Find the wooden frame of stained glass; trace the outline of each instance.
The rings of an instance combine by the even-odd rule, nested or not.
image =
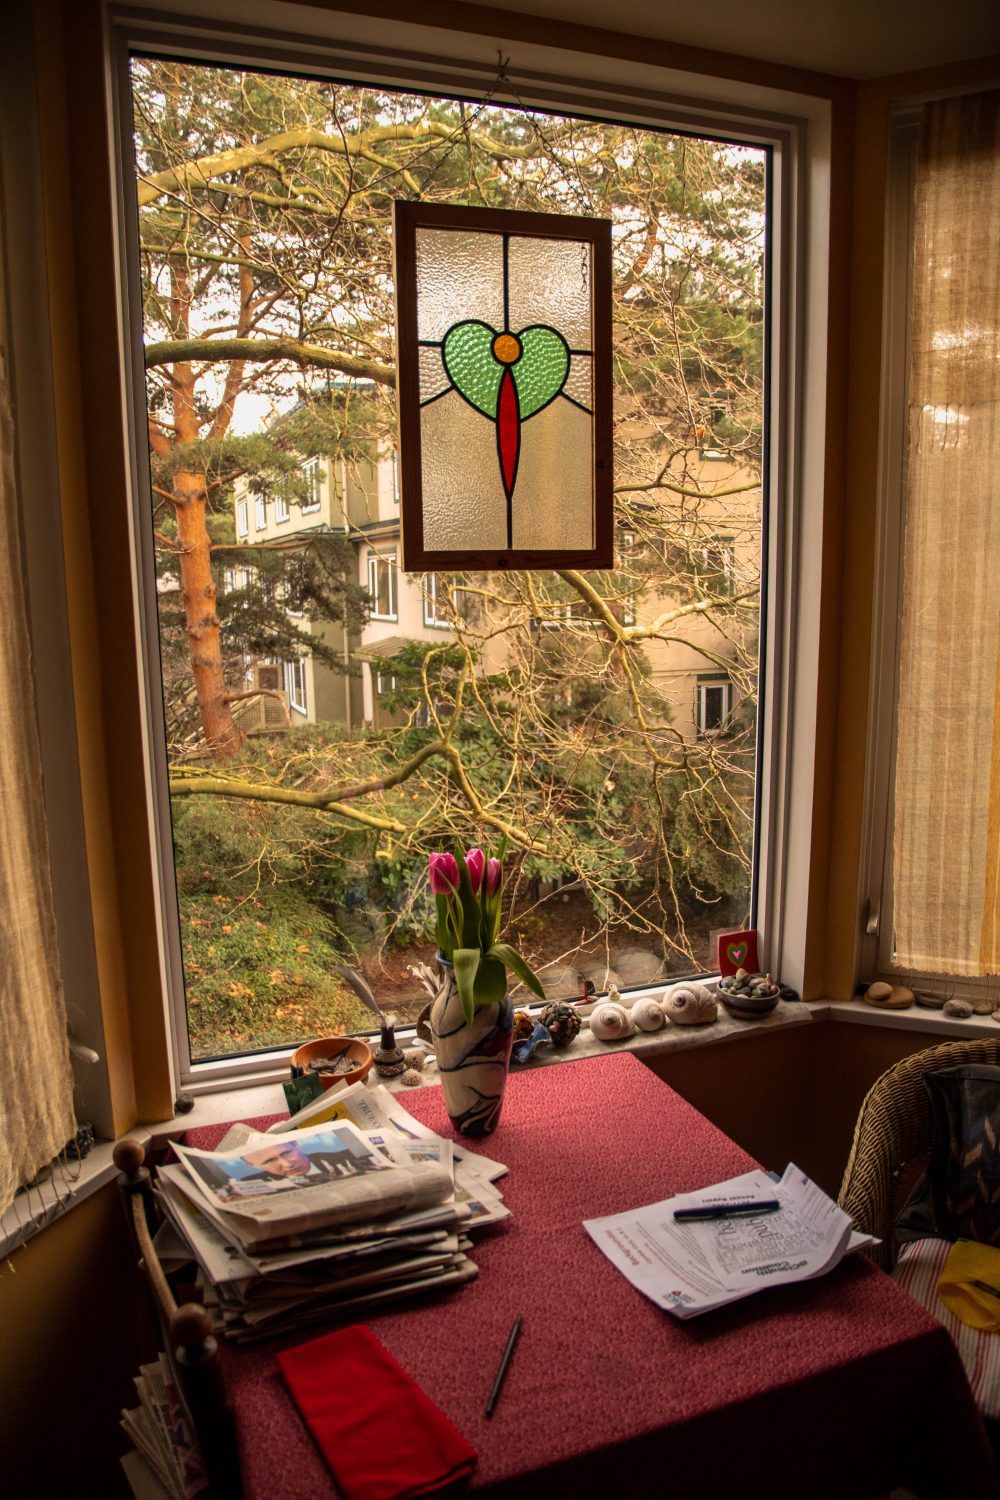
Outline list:
[[[397,381],[401,479],[402,565],[404,570],[602,568],[613,566],[612,385],[611,374],[611,226],[609,220],[414,202],[396,202],[394,228],[397,343]]]

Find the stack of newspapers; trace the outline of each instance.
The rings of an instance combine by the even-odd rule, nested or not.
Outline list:
[[[133,1445],[120,1461],[134,1495],[141,1500],[191,1500],[208,1495],[208,1487],[197,1448],[193,1441],[166,1357],[160,1354],[155,1362],[142,1366],[134,1380],[139,1406],[122,1412],[121,1426]]]
[[[160,1168],[157,1185],[165,1219],[155,1243],[162,1263],[196,1260],[199,1284],[217,1329],[239,1343],[300,1327],[339,1313],[470,1281],[478,1272],[468,1253],[474,1232],[510,1216],[494,1183],[508,1170],[502,1164],[460,1148],[417,1122],[385,1087],[358,1083],[322,1095],[294,1116],[261,1133],[245,1125],[232,1126],[213,1152],[175,1145],[179,1163]]]

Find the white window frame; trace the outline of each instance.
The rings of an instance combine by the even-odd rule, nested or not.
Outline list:
[[[390,692],[398,691],[398,682],[396,674],[390,671],[377,670],[375,674],[375,690],[377,695],[381,697]]]
[[[701,549],[702,566],[706,574],[719,576],[722,581],[722,592],[732,596],[736,590],[736,574],[735,541],[733,537],[720,535],[705,543]]]
[[[280,495],[275,497],[275,524],[281,524],[289,521],[290,517],[290,508],[288,500],[286,497]]]
[[[248,499],[244,496],[236,501],[236,534],[239,539],[246,538],[249,534],[249,510]]]
[[[398,621],[398,579],[397,554],[394,550],[383,553],[370,551],[367,558],[368,590],[372,602],[370,616],[372,620],[392,622]],[[387,600],[382,600],[379,582],[379,571],[383,566],[385,570]]]
[[[425,575],[422,593],[423,601],[423,623],[425,627],[446,630],[454,628],[454,620],[451,616],[443,617],[437,613],[442,592],[442,579],[446,579],[443,588],[444,595],[450,595],[451,607],[455,615],[459,614],[458,594],[460,588],[453,582],[447,582],[447,576],[437,572],[432,572]]]
[[[313,513],[321,509],[321,488],[322,478],[319,458],[313,458],[306,461],[302,466],[302,472],[307,488],[307,493],[300,505],[300,513],[305,514]]]
[[[283,673],[286,694],[290,708],[305,716],[308,712],[307,684],[304,658],[300,657],[283,663]]]
[[[519,103],[771,146],[770,266],[774,276],[767,310],[771,379],[766,417],[768,468],[763,487],[770,546],[761,604],[767,623],[760,662],[765,689],[759,708],[756,910],[752,914],[770,964],[793,988],[803,986],[813,838],[824,519],[826,504],[826,425],[832,100],[615,57],[582,56],[551,46],[501,38],[517,75]],[[305,71],[406,89],[414,86],[476,101],[496,89],[495,62],[479,38],[413,21],[398,53],[378,19],[273,4],[265,30],[214,24],[211,0],[199,0],[203,11],[174,22],[157,11],[109,11],[110,74],[115,95],[113,169],[121,209],[116,222],[123,307],[119,333],[130,401],[127,416],[135,533],[141,577],[152,576],[136,215],[130,161],[128,58],[129,48],[214,62]],[[290,1048],[261,1057],[193,1065],[187,1050],[183,979],[170,851],[169,803],[163,757],[151,752],[148,773],[155,812],[154,859],[161,901],[160,933],[178,1085],[200,1091],[240,1078],[282,1077]],[[142,684],[152,746],[163,742],[163,714],[148,686],[159,654],[154,595],[148,584],[136,598],[142,625]]]
[[[266,529],[267,525],[267,503],[265,497],[257,496],[255,499],[255,530],[260,531]]]
[[[696,687],[696,727],[699,738],[712,738],[725,732],[727,721],[732,714],[734,702],[733,682],[730,678],[721,674],[698,676]],[[722,696],[722,711],[716,723],[708,725],[708,694],[721,690]]]

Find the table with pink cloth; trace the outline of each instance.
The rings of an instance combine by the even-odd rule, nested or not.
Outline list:
[[[860,1500],[904,1485],[922,1500],[975,1500],[1000,1494],[988,1447],[959,1359],[944,1329],[884,1274],[856,1256],[817,1282],[774,1289],[689,1322],[679,1323],[638,1293],[597,1249],[580,1221],[650,1203],[745,1172],[757,1163],[635,1058],[617,1054],[512,1075],[498,1129],[481,1148],[511,1168],[501,1184],[512,1218],[475,1238],[478,1279],[452,1293],[441,1292],[363,1320],[479,1452],[479,1463],[467,1487],[478,1495],[612,1500],[622,1494],[803,1500]],[[323,1325],[282,1341],[225,1351],[226,1377],[235,1410],[247,1500],[317,1500],[339,1493],[283,1385],[274,1351],[322,1333]],[[483,1417],[486,1399],[515,1314],[523,1313],[523,1330],[493,1419]],[[440,1134],[453,1134],[437,1087],[404,1096],[411,1113]],[[211,1149],[225,1127],[191,1130],[189,1143]]]

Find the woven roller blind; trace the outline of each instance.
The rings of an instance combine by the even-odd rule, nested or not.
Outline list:
[[[906,968],[971,976],[1000,971],[1000,416],[1000,91],[931,103],[925,109],[916,178],[906,509],[894,817],[893,912],[897,963]]]
[[[64,1000],[60,981],[49,871],[49,857],[24,590],[14,464],[14,425],[10,386],[6,305],[0,294],[0,601],[0,902],[0,1213],[9,1206],[18,1188],[55,1157],[75,1131]]]

